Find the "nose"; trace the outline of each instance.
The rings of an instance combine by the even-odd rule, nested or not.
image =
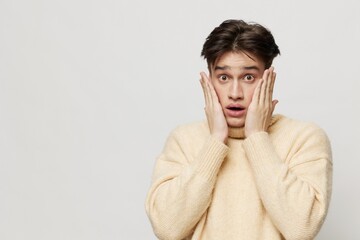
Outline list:
[[[238,80],[233,80],[229,90],[229,99],[236,100],[243,99],[244,95],[243,94],[243,90],[241,85]]]

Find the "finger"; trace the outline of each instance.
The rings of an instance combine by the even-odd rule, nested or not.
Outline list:
[[[211,106],[213,106],[213,97],[211,91],[210,83],[208,82],[206,82],[206,88],[208,96],[209,102],[209,106],[213,107]]]
[[[273,76],[271,80],[271,84],[270,89],[271,99],[273,97],[273,93],[276,77],[276,71],[275,73],[274,71]]]
[[[209,86],[211,97],[213,103],[217,103],[219,102],[217,94],[213,85],[211,81],[209,79]]]
[[[204,82],[208,82],[209,80],[209,79],[206,73],[205,72],[201,72],[200,74]]]
[[[206,97],[205,91],[206,89],[206,85],[205,80],[204,80],[202,75],[200,73],[201,78],[200,79],[201,86],[204,94],[204,97]]]
[[[269,97],[268,99],[271,103],[273,96],[274,83],[276,78],[276,74],[273,67],[272,68],[272,74],[271,78],[269,78],[270,83],[269,88]]]
[[[260,93],[263,82],[263,78],[262,80],[261,78],[258,84],[255,89],[252,100],[253,103],[254,101],[254,104],[258,104],[260,99]]]
[[[211,100],[211,104],[214,104],[219,103],[218,97],[214,87],[211,80],[206,76],[207,78],[207,80],[209,88],[209,92]]]
[[[213,102],[211,94],[211,90],[209,85],[210,81],[206,74],[203,72],[202,71],[201,75],[204,82],[206,98],[207,100],[206,104],[208,108],[209,107],[212,106]]]
[[[209,91],[205,77],[206,77],[205,73],[201,73],[200,76],[201,74],[201,83],[203,90],[205,101],[205,110],[208,111],[209,111],[210,101]]]
[[[201,72],[200,74],[200,78],[201,76],[200,80],[199,80],[201,85],[205,101],[205,104],[207,100],[206,99],[207,97],[205,91],[205,83],[203,79]]]
[[[264,102],[265,104],[269,104],[269,106],[272,100],[272,96],[270,92],[271,90],[271,86],[274,73],[273,71],[274,69],[275,68],[271,67],[269,69],[269,74],[266,80],[266,85],[264,98]]]
[[[273,93],[276,76],[276,74],[277,73],[273,72],[273,76],[272,76],[270,84],[272,85],[270,85],[269,94],[269,100],[268,98],[269,103],[272,103],[273,101]]]
[[[206,74],[204,72],[203,75],[206,85],[206,91],[209,103],[209,106],[212,106],[213,102],[211,91],[211,87],[210,84],[211,84],[210,80]]]
[[[201,75],[199,76],[201,76],[199,80],[199,81],[201,85],[204,96],[205,99],[205,89],[204,82]]]
[[[204,83],[202,79],[199,80],[201,85],[204,97],[204,101],[205,107],[204,105],[204,110],[206,110],[207,98],[205,91],[205,88]]]
[[[265,102],[266,96],[266,89],[267,85],[270,72],[270,70],[268,69],[266,70],[265,70],[263,75],[261,89],[260,87],[259,98],[259,103],[262,104]]]
[[[275,100],[272,101],[272,108],[271,115],[272,115],[275,109],[275,108],[279,101],[275,99]]]

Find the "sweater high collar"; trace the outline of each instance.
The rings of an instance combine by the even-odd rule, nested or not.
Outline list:
[[[233,127],[229,127],[228,130],[228,134],[229,138],[240,139],[244,139],[245,137],[245,131],[244,127],[238,127],[240,128]],[[281,115],[273,115],[271,119],[271,121],[269,127],[270,128],[275,122],[281,118]]]

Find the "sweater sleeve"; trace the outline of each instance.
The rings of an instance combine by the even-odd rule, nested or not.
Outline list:
[[[172,239],[182,239],[190,235],[198,222],[210,204],[212,191],[214,187],[218,171],[228,151],[228,147],[221,142],[209,136],[198,144],[202,144],[201,149],[194,158],[188,150],[189,139],[184,139],[181,132],[175,130],[170,136],[167,141],[163,152],[158,159],[154,171],[152,184],[146,200],[146,210],[149,217],[155,233],[157,237],[163,240]]]
[[[300,137],[292,142],[291,150],[284,159],[280,159],[272,140],[267,132],[256,133],[244,141],[244,148],[250,162],[261,199],[266,210],[275,225],[285,238],[290,240],[299,239],[313,239],[318,232],[325,218],[330,200],[332,179],[332,164],[330,144],[326,135],[320,128],[311,128],[303,131]],[[292,141],[284,138],[276,141],[282,147],[281,141]]]

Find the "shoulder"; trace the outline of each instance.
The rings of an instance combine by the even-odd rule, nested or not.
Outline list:
[[[315,123],[313,122],[303,121],[294,119],[281,115],[274,115],[270,128],[270,132],[274,133],[278,132],[282,132],[282,133],[286,132],[289,134],[293,133],[294,134],[306,134],[304,135],[317,133],[320,134],[324,134],[326,135],[325,131]]]
[[[188,123],[176,126],[170,133],[168,136],[166,143],[172,145],[174,144],[184,146],[198,145],[202,143],[210,134],[209,129],[207,123],[207,121],[203,120],[205,121],[198,121],[190,123]]]
[[[183,124],[176,127],[172,130],[168,137],[165,145],[164,152],[169,152],[174,151],[178,153],[179,151],[183,154],[187,156],[187,159],[191,159],[191,156],[195,155],[199,149],[206,141],[206,140],[210,135],[207,123],[206,121],[198,121],[191,123]]]
[[[206,121],[204,120],[202,121],[198,121],[190,123],[183,124],[178,126],[173,129],[170,135],[173,136],[181,138],[185,138],[189,139],[205,137],[209,135],[209,129]]]
[[[327,135],[325,131],[315,123],[306,121],[301,121],[286,117],[282,115],[276,115],[271,126],[269,130],[270,136],[277,142],[287,142],[296,146],[304,146],[323,147],[330,150],[330,142]]]

